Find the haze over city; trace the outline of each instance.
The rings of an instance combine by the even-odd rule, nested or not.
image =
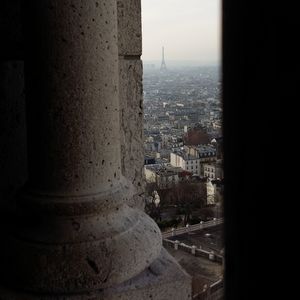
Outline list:
[[[171,65],[175,62],[183,64],[190,64],[203,65],[218,64],[220,60],[221,40],[221,5],[220,0],[142,0],[142,23],[143,45],[143,53],[142,58],[144,62],[159,63],[161,60],[161,50],[163,45],[165,49],[165,57],[167,65]]]
[[[220,74],[220,31],[220,0],[142,0],[143,90],[143,103],[145,203],[145,212],[156,222],[162,233],[164,247],[192,279],[192,299],[210,300],[224,300],[224,267],[223,202],[224,188],[222,120],[222,82]],[[184,295],[177,298],[184,299]]]

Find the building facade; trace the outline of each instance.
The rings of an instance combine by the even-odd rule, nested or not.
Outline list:
[[[158,189],[166,189],[174,187],[179,181],[179,174],[178,170],[175,170],[171,167],[159,165],[147,165],[144,167],[146,180],[147,183],[154,183],[156,184]]]
[[[185,152],[181,151],[176,151],[178,152],[172,152],[170,155],[170,162],[172,166],[181,168],[184,170],[196,175],[201,175],[200,159],[198,157],[187,154]]]

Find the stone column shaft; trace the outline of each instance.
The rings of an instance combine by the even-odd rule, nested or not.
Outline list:
[[[147,268],[160,255],[162,244],[160,232],[155,222],[141,211],[127,206],[134,192],[133,186],[121,174],[119,105],[118,94],[119,84],[117,14],[117,0],[84,1],[80,0],[33,0],[26,2],[29,14],[26,34],[32,38],[27,44],[25,67],[29,157],[29,181],[17,198],[17,212],[14,229],[8,239],[7,247],[4,251],[4,265],[0,273],[11,275],[2,276],[7,283],[13,283],[13,288],[35,294],[65,295],[90,292],[114,286],[132,278]],[[7,270],[15,270],[12,274]]]
[[[120,177],[120,148],[118,84],[117,10],[115,1],[64,1],[37,1],[31,1],[30,8],[34,15],[31,20],[30,33],[34,43],[27,52],[31,58],[27,64],[27,72],[32,75],[27,77],[26,88],[28,102],[30,178],[34,189],[57,195],[70,195],[95,194],[116,186]]]

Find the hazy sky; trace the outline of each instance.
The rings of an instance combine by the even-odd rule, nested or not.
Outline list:
[[[161,47],[165,46],[165,54],[166,64],[168,60],[194,60],[203,63],[211,63],[218,62],[220,58],[221,32],[221,7],[220,0],[142,0],[143,47],[143,53],[142,58],[144,61],[151,60],[161,60]]]

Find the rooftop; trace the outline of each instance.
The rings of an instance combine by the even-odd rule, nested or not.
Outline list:
[[[170,165],[164,166],[160,164],[154,164],[150,165],[146,165],[145,168],[149,170],[154,171],[157,175],[161,175],[170,176],[176,175],[179,173],[184,172],[184,170],[182,168],[178,167],[174,167]]]
[[[222,275],[223,269],[222,265],[218,263],[214,262],[202,257],[196,256],[181,250],[177,250],[167,245],[166,249],[186,271],[190,275],[193,277],[192,282],[193,290],[193,294],[197,294],[203,290],[205,284],[209,285],[219,280]]]

